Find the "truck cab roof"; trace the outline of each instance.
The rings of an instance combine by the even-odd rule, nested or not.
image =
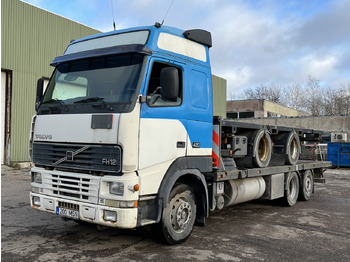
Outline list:
[[[66,50],[64,55],[55,58],[51,64],[53,67],[60,63],[84,58],[123,53],[128,53],[135,52],[150,55],[153,53],[159,53],[166,56],[177,56],[185,60],[193,60],[196,62],[203,63],[209,66],[209,57],[208,50],[212,45],[211,36],[210,32],[199,29],[188,30],[186,31],[172,27],[164,26],[157,24],[153,26],[148,26],[138,27],[108,32],[86,37],[72,42]]]

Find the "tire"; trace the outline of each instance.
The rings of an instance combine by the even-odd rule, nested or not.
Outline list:
[[[302,182],[300,188],[300,194],[299,198],[304,201],[307,201],[311,199],[313,191],[314,191],[314,179],[311,170],[306,170],[302,176]]]
[[[285,185],[285,197],[284,195],[285,204],[290,207],[295,205],[297,201],[299,194],[299,180],[298,176],[296,172],[288,172],[287,175]]]
[[[291,132],[288,137],[287,143],[286,146],[286,164],[293,165],[295,165],[299,159],[300,153],[301,153],[300,140],[297,134],[293,132]]]
[[[162,237],[165,242],[171,245],[178,244],[182,243],[188,239],[193,230],[196,217],[196,206],[195,197],[189,185],[181,184],[174,187],[169,195],[169,199],[167,205],[163,210],[161,222],[160,224],[161,228]]]
[[[253,151],[253,163],[255,167],[259,167],[260,168],[265,167],[269,165],[271,159],[272,149],[272,141],[270,135],[263,128],[256,133],[256,137],[254,138]]]

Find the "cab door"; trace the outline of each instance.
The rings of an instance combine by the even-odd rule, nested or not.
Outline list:
[[[142,103],[140,117],[139,146],[139,166],[140,184],[143,181],[155,181],[151,186],[149,183],[141,185],[141,194],[145,194],[156,193],[162,178],[172,163],[178,158],[186,155],[187,131],[187,113],[185,109],[184,82],[185,73],[184,64],[155,57],[150,59],[148,74],[144,90],[142,95],[147,97],[147,102]],[[170,101],[162,97],[163,93],[160,78],[162,70],[169,67],[176,69],[178,73],[179,87],[177,98]]]

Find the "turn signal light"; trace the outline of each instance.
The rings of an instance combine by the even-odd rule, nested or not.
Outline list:
[[[139,191],[139,185],[137,184],[135,184],[133,188],[134,191]]]
[[[139,185],[137,184],[133,185],[128,185],[128,189],[133,192],[139,191]]]

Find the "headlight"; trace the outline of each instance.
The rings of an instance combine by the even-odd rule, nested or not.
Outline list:
[[[41,173],[36,172],[32,172],[31,175],[31,182],[40,183],[41,185],[42,181],[42,177]]]
[[[109,193],[111,194],[120,195],[118,196],[123,196],[124,192],[124,183],[118,182],[109,182]]]

